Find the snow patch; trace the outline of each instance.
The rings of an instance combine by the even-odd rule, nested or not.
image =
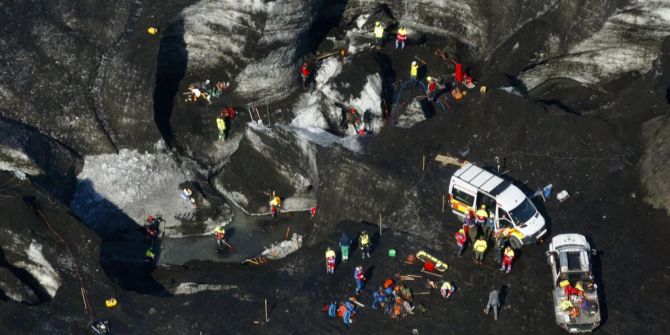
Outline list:
[[[358,29],[362,29],[365,24],[370,16],[370,14],[364,14],[359,16],[358,16],[355,22],[356,26]]]
[[[329,80],[341,72],[342,66],[340,62],[333,58],[328,60],[324,64],[324,73],[321,77],[317,76],[316,90],[303,94],[293,108],[295,116],[290,126],[301,128],[315,128],[328,129],[339,126],[342,122],[341,108],[335,104],[345,100]],[[348,99],[343,105],[356,108],[362,119],[365,111],[370,111],[369,127],[374,132],[378,131],[384,125],[381,101],[382,80],[380,74],[376,73],[367,76],[366,81],[359,95]],[[350,124],[345,132],[347,136],[357,136],[355,129]]]
[[[40,244],[33,240],[26,251],[26,255],[31,262],[23,261],[16,262],[15,266],[22,268],[29,272],[36,279],[49,295],[53,298],[61,284],[61,279],[49,262],[47,261],[42,252],[43,248]]]
[[[182,282],[171,292],[175,295],[186,295],[193,294],[206,291],[212,291],[235,290],[239,287],[235,285],[207,284],[199,284],[192,282]]]
[[[296,251],[302,246],[303,240],[303,236],[299,234],[293,233],[291,240],[274,243],[268,248],[265,249],[261,254],[269,259],[275,260],[283,258]]]
[[[518,88],[517,87],[509,86],[505,86],[503,87],[497,88],[508,93],[513,94],[518,96],[522,96],[522,94]]]
[[[43,172],[31,158],[25,153],[19,149],[7,146],[13,144],[3,143],[0,146],[0,170],[11,172],[18,176],[22,175],[25,179],[25,175],[41,175]]]

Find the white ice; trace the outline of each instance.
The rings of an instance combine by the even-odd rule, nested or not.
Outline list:
[[[589,38],[572,47],[564,57],[536,67],[524,73],[520,77],[529,90],[537,86],[546,80],[555,77],[567,77],[585,84],[595,84],[603,80],[609,80],[622,73],[633,71],[641,73],[649,71],[660,49],[662,38],[670,34],[670,1],[648,0],[637,0],[627,7],[617,12],[608,19],[600,30]]]
[[[171,153],[164,151],[153,153],[143,153],[133,150],[122,149],[118,154],[105,154],[85,157],[85,166],[78,176],[77,188],[71,206],[78,217],[99,233],[111,233],[125,230],[127,222],[119,220],[106,220],[113,215],[113,207],[117,208],[135,222],[144,225],[147,215],[161,215],[166,221],[162,231],[171,236],[181,236],[175,230],[180,223],[174,216],[183,217],[188,216],[195,211],[191,204],[182,198],[179,184],[192,179],[192,172],[183,170],[174,159]]]
[[[61,278],[44,256],[42,245],[33,240],[26,251],[26,255],[30,261],[20,261],[13,264],[16,266],[24,269],[27,271],[36,279],[49,295],[53,298],[61,284],[60,285]]]

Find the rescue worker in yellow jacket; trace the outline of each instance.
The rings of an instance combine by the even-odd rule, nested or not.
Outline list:
[[[221,114],[219,114],[216,119],[217,128],[219,133],[218,139],[221,141],[225,141],[226,133],[225,135],[226,129],[226,124],[224,116]]]
[[[214,235],[218,248],[223,249],[224,245],[225,237],[225,230],[223,226],[217,226],[214,230]]]
[[[279,196],[275,195],[271,200],[270,203],[271,213],[273,218],[275,218],[277,216],[279,209],[281,206],[281,199]]]
[[[380,20],[375,22],[374,32],[374,36],[376,43],[379,47],[383,47],[384,28],[381,24]]]
[[[419,66],[416,61],[412,61],[410,71],[410,79],[416,81],[418,76],[419,68]]]
[[[366,256],[370,259],[370,252],[371,242],[370,237],[365,229],[360,233],[359,238],[359,246],[361,250],[362,254],[362,258],[363,260]]]
[[[480,209],[476,211],[475,220],[476,218],[476,224],[478,224],[481,228],[487,219],[489,214],[488,213],[486,209],[486,206],[482,204],[480,207]]]
[[[483,236],[480,236],[478,240],[475,242],[473,247],[475,254],[475,260],[474,258],[475,263],[480,264],[481,266],[484,256],[484,254],[487,248],[487,243]]]

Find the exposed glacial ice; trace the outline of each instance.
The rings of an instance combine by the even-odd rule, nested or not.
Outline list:
[[[192,172],[183,170],[170,153],[163,151],[155,153],[143,153],[133,150],[121,149],[118,154],[109,154],[86,156],[83,171],[78,175],[77,188],[71,206],[76,215],[97,232],[104,234],[124,231],[132,222],[123,219],[123,214],[137,223],[143,224],[148,215],[160,215],[167,221],[163,229],[169,235],[179,235],[173,231],[180,223],[173,218],[187,216],[196,210],[180,196],[181,191],[180,184],[192,179]]]
[[[520,78],[529,90],[539,85],[546,80],[555,77],[567,77],[586,84],[596,84],[602,80],[610,80],[623,73],[633,71],[643,73],[650,70],[653,60],[657,57],[661,44],[662,38],[670,34],[670,1],[638,0],[633,2],[628,6],[618,11],[607,20],[601,29],[590,37],[574,46],[563,56],[550,60],[523,73]]]

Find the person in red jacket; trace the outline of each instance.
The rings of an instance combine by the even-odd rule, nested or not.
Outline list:
[[[456,242],[459,249],[458,253],[458,257],[462,257],[463,252],[464,252],[467,239],[464,229],[460,229],[455,235]]]
[[[513,260],[515,256],[514,250],[509,246],[507,246],[504,251],[503,255],[502,264],[500,271],[504,271],[507,273],[511,272],[512,264]]]
[[[407,32],[406,28],[402,27],[400,27],[397,33],[395,45],[396,49],[401,48],[399,49],[404,50],[406,44],[407,38]]]
[[[307,87],[307,84],[311,74],[311,71],[309,70],[309,66],[307,62],[304,62],[300,70],[303,83],[303,87]]]
[[[234,119],[237,115],[238,114],[236,110],[232,107],[226,107],[223,112],[224,117],[230,120]]]
[[[363,267],[359,265],[355,269],[354,273],[354,277],[356,284],[356,289],[355,294],[356,292],[357,296],[362,289],[364,285],[365,278],[363,270]]]
[[[437,99],[436,93],[435,95],[437,88],[437,83],[435,79],[429,76],[426,79],[428,84],[427,87],[427,95],[428,99],[433,100]]]

